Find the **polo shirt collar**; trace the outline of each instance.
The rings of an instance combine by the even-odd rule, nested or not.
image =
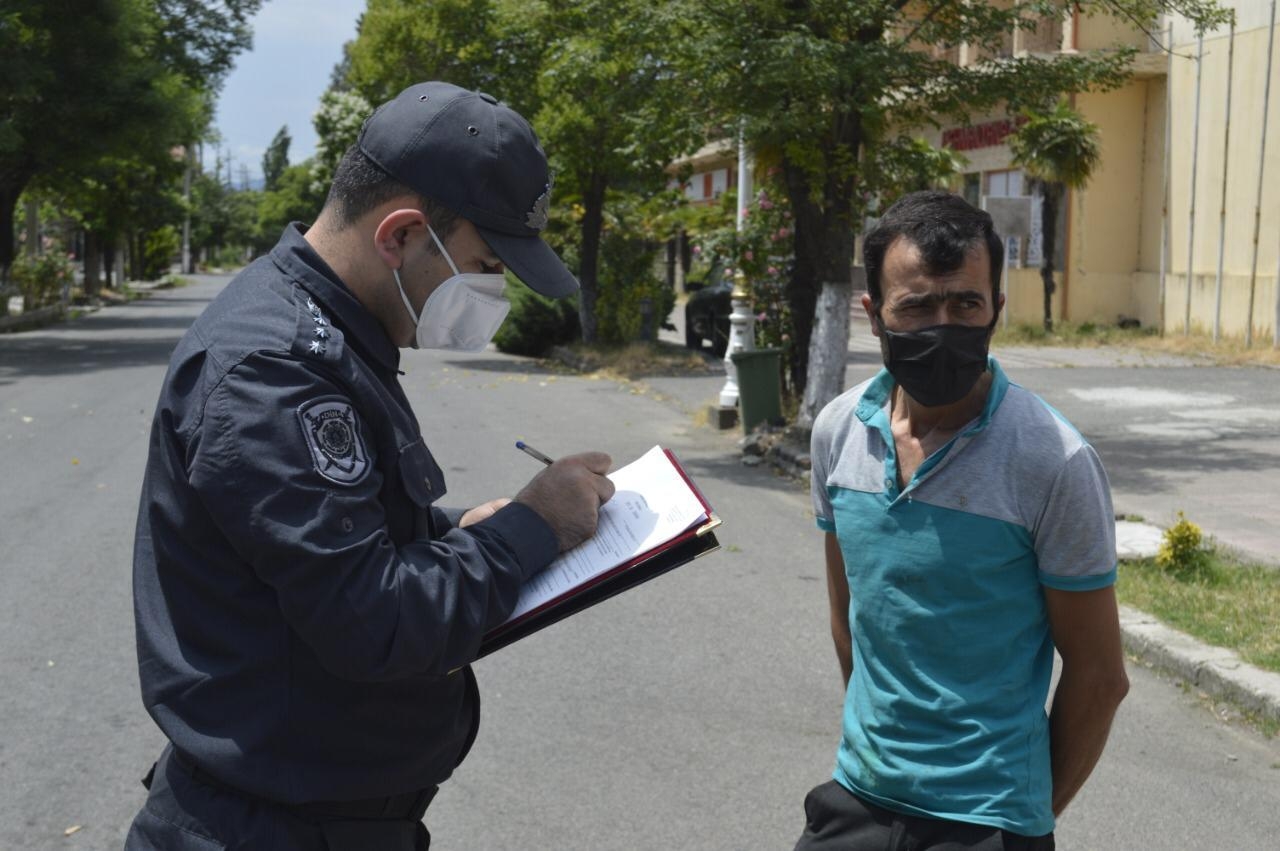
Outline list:
[[[303,237],[307,226],[299,222],[294,222],[287,226],[280,240],[270,253],[274,263],[310,294],[312,298],[323,306],[329,315],[342,329],[348,345],[353,342],[381,365],[394,372],[399,370],[400,351],[391,341],[380,323],[359,301],[337,275]]]

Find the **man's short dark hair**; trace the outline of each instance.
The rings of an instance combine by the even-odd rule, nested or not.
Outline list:
[[[890,245],[901,235],[917,246],[930,274],[939,275],[955,271],[963,265],[969,252],[984,241],[988,251],[993,305],[998,301],[1004,254],[1003,240],[995,233],[991,217],[987,212],[974,208],[960,196],[942,191],[928,190],[907,194],[889,207],[863,242],[867,290],[875,310],[879,311],[883,302],[881,279],[884,258]]]
[[[394,198],[408,196],[415,198],[418,206],[426,215],[437,236],[443,241],[452,230],[459,216],[454,212],[411,189],[386,173],[363,153],[356,144],[345,152],[336,169],[325,204],[326,209],[331,209],[339,226],[343,228],[351,226],[365,214]]]

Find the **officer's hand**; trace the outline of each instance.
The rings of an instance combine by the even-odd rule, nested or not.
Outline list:
[[[511,502],[510,498],[505,497],[492,500],[470,509],[463,514],[459,522],[459,529],[489,518],[498,510]]]
[[[611,458],[606,454],[595,451],[564,457],[547,467],[517,494],[515,500],[530,507],[550,525],[556,536],[561,551],[567,550],[593,535],[597,525],[599,507],[610,499],[614,492],[614,484],[605,476],[611,465]]]

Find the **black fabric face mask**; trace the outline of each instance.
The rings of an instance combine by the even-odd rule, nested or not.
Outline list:
[[[905,392],[922,405],[932,407],[947,405],[960,400],[970,392],[987,367],[988,343],[995,321],[986,326],[971,326],[954,324],[939,325],[909,332],[897,332],[885,328],[882,320],[877,316],[881,332],[880,338],[883,360],[888,371]]]

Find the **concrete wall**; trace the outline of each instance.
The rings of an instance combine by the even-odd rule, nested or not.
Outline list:
[[[1212,333],[1219,291],[1218,266],[1220,249],[1222,261],[1220,329],[1223,336],[1243,336],[1247,320],[1251,270],[1254,264],[1254,221],[1259,187],[1280,186],[1280,57],[1273,61],[1265,164],[1259,173],[1267,48],[1271,33],[1258,13],[1265,4],[1239,2],[1242,24],[1236,33],[1233,64],[1228,64],[1229,40],[1225,30],[1205,38],[1198,133],[1195,122],[1197,45],[1192,34],[1176,44],[1170,75],[1172,133],[1170,171],[1171,272],[1178,277],[1166,280],[1166,328],[1173,332],[1184,327],[1188,258],[1192,269],[1191,329]],[[1263,191],[1254,298],[1254,333],[1270,335],[1274,322],[1274,287],[1280,243],[1280,193]],[[1194,201],[1194,237],[1191,228],[1192,149],[1199,138]],[[1230,116],[1226,107],[1229,66],[1233,68]],[[1228,116],[1231,122],[1229,143],[1226,137]],[[1223,206],[1224,162],[1226,202]],[[1158,268],[1158,258],[1148,269]]]
[[[1126,19],[1112,17],[1105,14],[1075,14],[1071,20],[1071,25],[1074,29],[1075,48],[1081,51],[1110,49],[1117,45],[1129,46],[1141,48],[1146,44],[1147,39],[1144,33],[1135,27]],[[1069,42],[1067,48],[1073,47]]]
[[[1066,298],[1065,318],[1072,321],[1114,323],[1121,315],[1132,317],[1138,313],[1138,303],[1132,293],[1132,277],[1139,267],[1144,189],[1144,143],[1147,127],[1147,83],[1138,80],[1117,91],[1101,94],[1078,94],[1074,106],[1089,120],[1098,125],[1101,154],[1100,163],[1085,188],[1070,193],[1070,276]],[[1154,323],[1155,315],[1138,318]]]
[[[1043,286],[1039,268],[1009,269],[1009,278],[1006,288],[1006,311],[1010,324],[1025,324],[1040,326],[1043,321]],[[1055,277],[1058,287],[1051,300],[1051,311],[1055,321],[1061,319],[1061,309],[1062,277],[1059,272]]]

